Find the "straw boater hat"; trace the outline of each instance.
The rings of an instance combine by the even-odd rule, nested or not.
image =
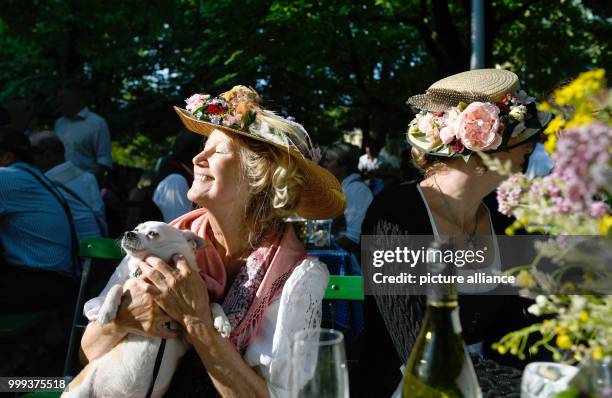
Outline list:
[[[204,94],[195,94],[186,100],[187,104],[185,109],[173,107],[186,128],[193,132],[208,136],[216,129],[236,134],[270,144],[284,150],[294,160],[302,171],[305,179],[296,212],[299,216],[309,219],[320,219],[333,218],[343,213],[346,201],[339,182],[330,172],[316,163],[320,160],[320,150],[314,146],[303,126],[291,120],[283,118],[268,110],[262,109],[260,97],[253,89],[243,86],[235,86],[229,91],[214,97]]]
[[[461,156],[465,158],[475,151],[494,152],[506,150],[518,145],[542,131],[550,119],[550,114],[538,111],[536,102],[520,89],[519,77],[511,71],[496,69],[480,69],[460,73],[442,79],[432,84],[424,94],[410,97],[408,103],[421,111],[410,124],[407,136],[409,141],[414,148],[433,155],[448,157]]]

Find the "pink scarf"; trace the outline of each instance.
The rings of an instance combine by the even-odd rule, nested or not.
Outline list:
[[[259,330],[267,307],[280,297],[284,284],[295,268],[306,256],[303,245],[297,238],[292,227],[286,224],[282,235],[278,232],[250,254],[245,265],[239,272],[224,298],[227,281],[227,274],[219,253],[212,244],[196,252],[196,259],[202,277],[206,282],[210,297],[213,302],[221,302],[233,328],[230,338],[239,351],[248,346]],[[198,209],[176,219],[170,224],[180,229],[188,229],[210,242],[207,232],[208,224],[207,209]]]

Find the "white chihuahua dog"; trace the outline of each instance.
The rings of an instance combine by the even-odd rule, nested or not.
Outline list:
[[[62,394],[63,398],[111,397],[116,398],[125,397],[144,398],[149,393],[154,372],[154,367],[162,341],[162,338],[130,334],[109,352],[89,363],[69,385],[67,391]],[[182,254],[192,269],[198,271],[194,250],[205,245],[205,241],[191,231],[181,231],[163,222],[146,222],[139,225],[133,230],[124,234],[121,245],[127,254],[119,267],[128,265],[130,278],[140,275],[139,263],[149,256],[156,256],[168,263],[174,254]],[[168,339],[162,354],[161,360],[151,395],[152,398],[162,397],[167,390],[179,360],[190,346],[183,338]],[[98,313],[97,320],[102,325],[109,323],[116,317],[124,290],[123,285],[118,284],[110,288]],[[231,326],[221,306],[216,303],[210,303],[215,327],[223,337],[228,337],[231,331]],[[176,325],[168,325],[167,328],[176,328]]]

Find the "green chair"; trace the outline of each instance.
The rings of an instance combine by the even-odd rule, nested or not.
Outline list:
[[[351,276],[331,275],[330,280],[326,289],[324,297],[325,300],[339,300],[360,301],[364,301],[363,281],[362,276]]]
[[[75,309],[64,369],[64,375],[68,375],[71,373],[72,361],[75,355],[75,351],[77,348],[77,330],[86,328],[86,324],[80,322],[83,305],[93,258],[94,259],[117,260],[122,260],[123,254],[117,240],[108,238],[96,238],[90,237],[83,239],[80,243],[79,256],[83,258],[82,271],[80,283]]]

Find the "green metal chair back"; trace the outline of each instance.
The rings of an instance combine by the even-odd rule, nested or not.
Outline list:
[[[341,300],[364,301],[363,280],[362,276],[352,276],[330,275],[330,280],[326,289],[324,297],[325,300]]]
[[[104,259],[119,259],[123,258],[124,254],[121,248],[118,240],[107,238],[85,238],[81,241],[80,246],[79,255],[82,257]]]

